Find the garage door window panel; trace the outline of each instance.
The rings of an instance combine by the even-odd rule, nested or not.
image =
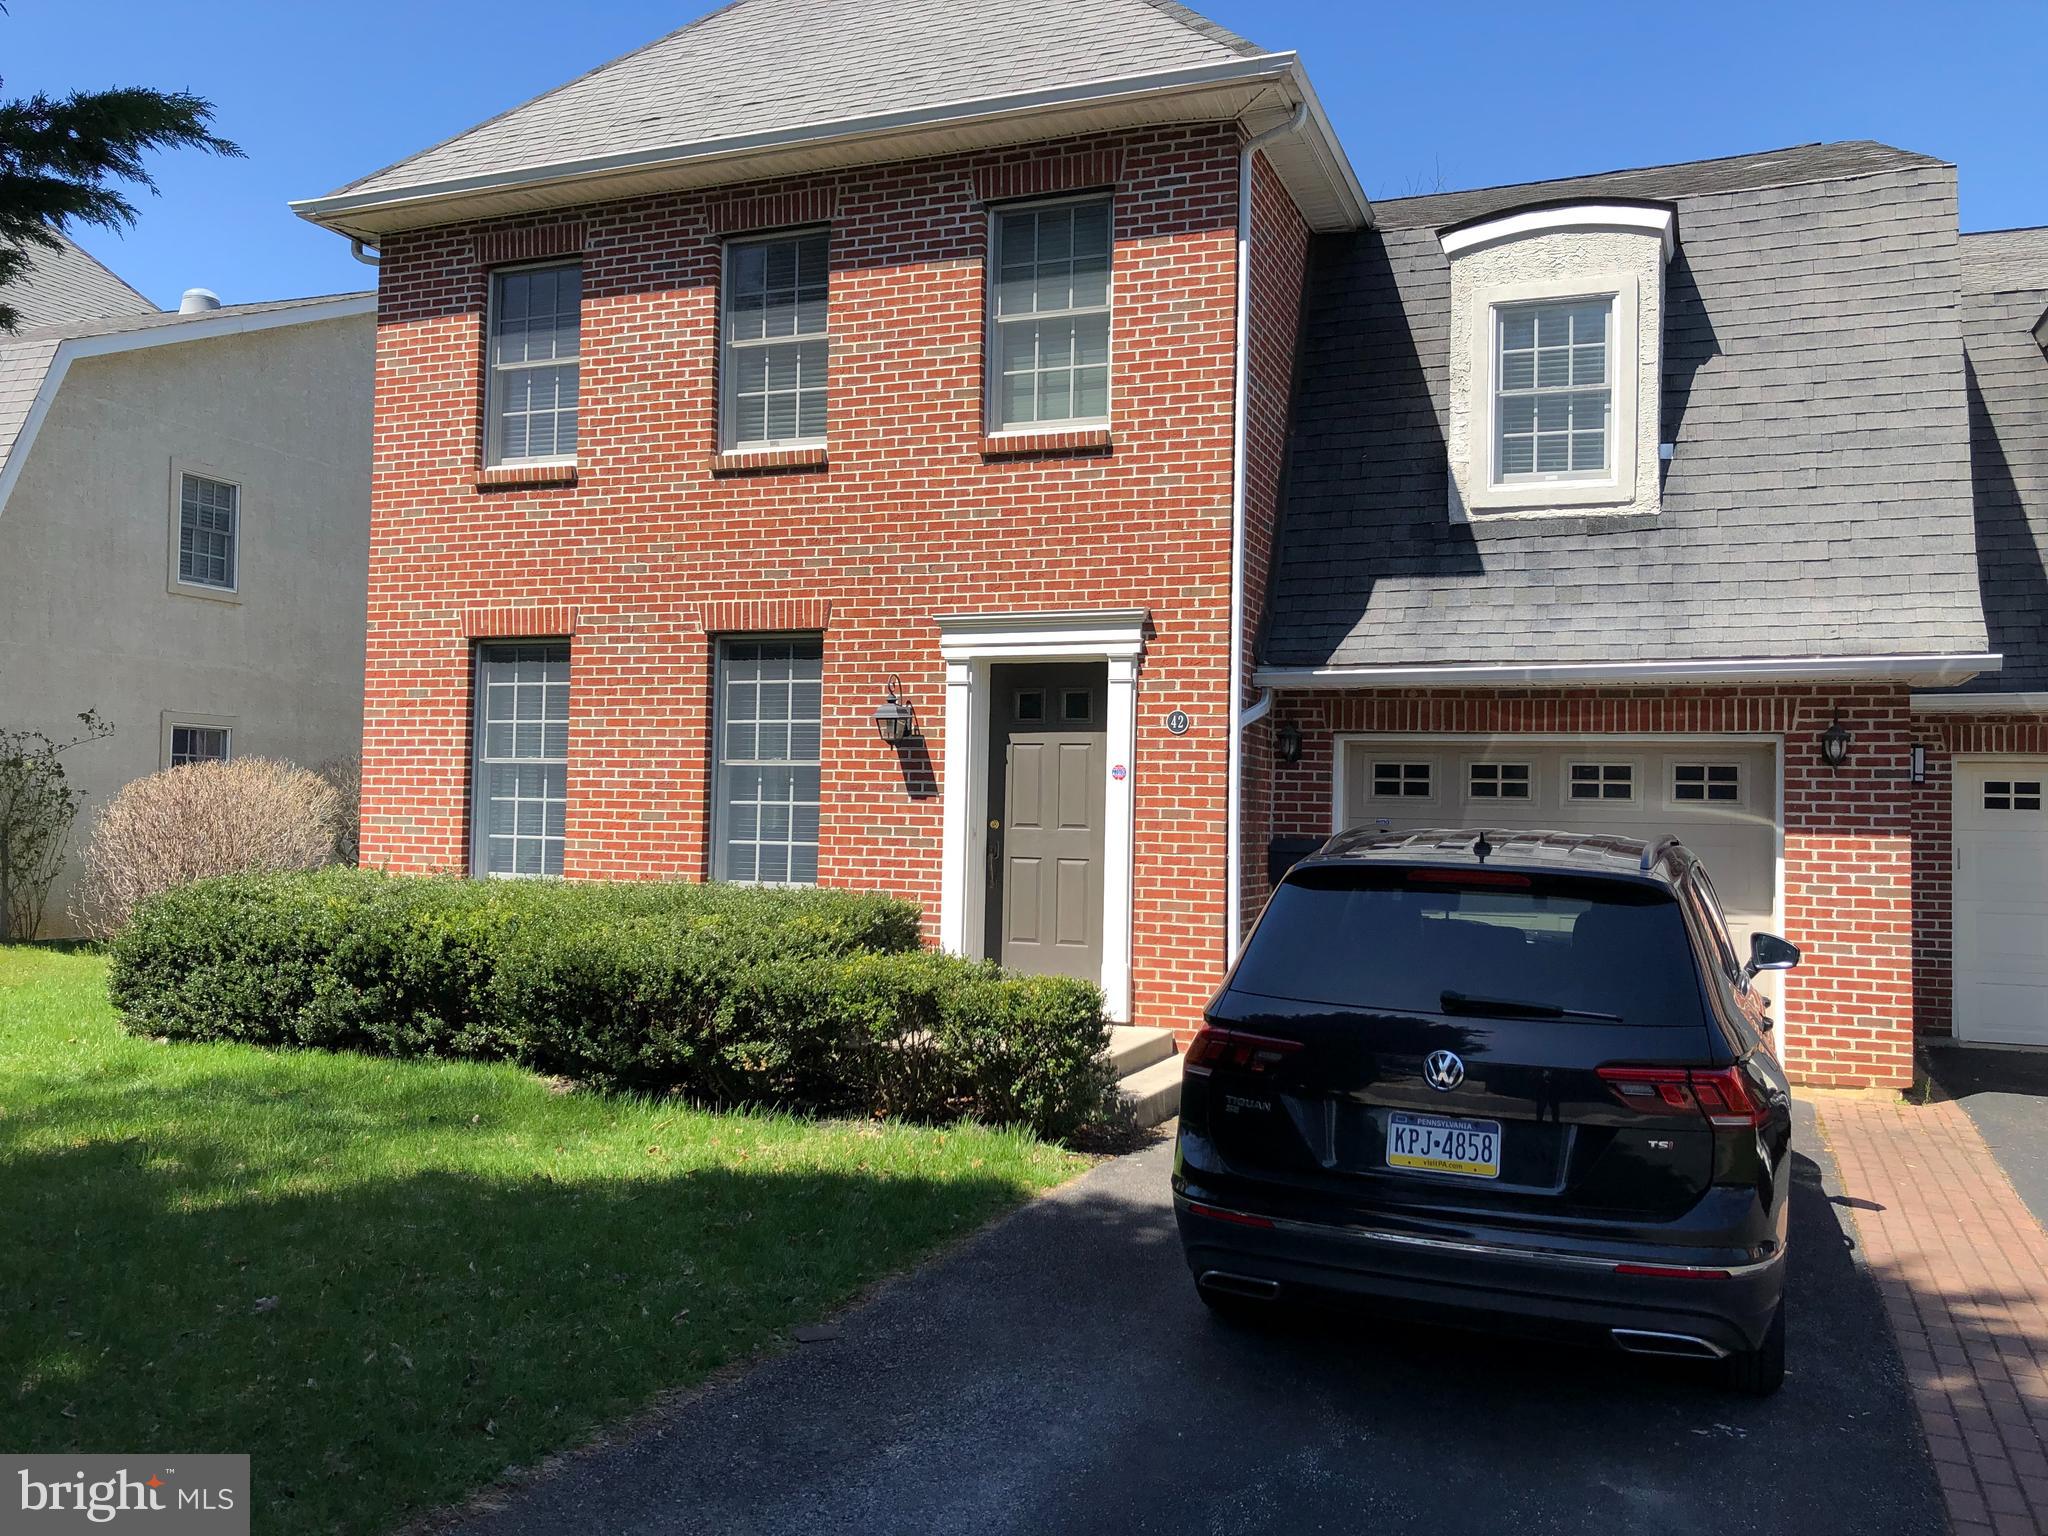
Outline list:
[[[1427,803],[1434,800],[1434,763],[1427,761],[1403,760],[1374,760],[1371,765],[1371,797],[1377,801],[1404,801],[1412,803]]]
[[[1636,765],[1630,762],[1604,761],[1572,762],[1568,767],[1566,793],[1569,801],[1622,804],[1636,800]]]
[[[1528,802],[1533,798],[1534,774],[1533,766],[1525,762],[1476,761],[1469,764],[1467,770],[1467,796],[1474,801]]]
[[[1670,793],[1674,805],[1738,805],[1742,803],[1744,787],[1740,765],[1726,762],[1698,762],[1676,761],[1671,766]]]
[[[1987,780],[1984,787],[1984,808],[1988,811],[2040,811],[2042,804],[2042,780]]]

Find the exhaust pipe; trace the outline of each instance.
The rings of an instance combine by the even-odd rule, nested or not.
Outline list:
[[[1276,1300],[1280,1291],[1278,1281],[1211,1270],[1203,1273],[1198,1282],[1202,1288],[1218,1293],[1265,1301]]]
[[[1724,1359],[1728,1352],[1715,1344],[1695,1336],[1672,1333],[1619,1328],[1611,1329],[1612,1341],[1621,1349],[1632,1354],[1706,1360]]]

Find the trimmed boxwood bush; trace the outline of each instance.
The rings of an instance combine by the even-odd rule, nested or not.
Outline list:
[[[228,877],[179,888],[147,902],[112,944],[111,997],[135,1031],[157,1035],[420,1056],[503,1058],[614,1090],[685,1093],[700,1100],[926,1118],[965,1115],[1061,1137],[1102,1114],[1109,1091],[1101,994],[1089,983],[1018,975],[919,948],[917,907],[881,895],[678,883],[483,882],[333,869],[314,874]]]

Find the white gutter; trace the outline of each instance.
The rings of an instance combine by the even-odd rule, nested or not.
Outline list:
[[[349,233],[349,214],[427,204],[446,198],[548,186],[853,140],[967,126],[1064,108],[1099,105],[1132,98],[1237,85],[1278,84],[1302,100],[1314,100],[1296,53],[1280,52],[1179,69],[1144,73],[838,120],[783,127],[758,132],[357,191],[342,190],[324,196],[292,201],[289,206],[302,218]],[[1352,217],[1362,224],[1369,204],[1318,103],[1313,116],[1329,139],[1323,159],[1335,169],[1338,201],[1352,205]]]
[[[60,341],[48,365],[34,399],[0,465],[0,508],[3,512],[37,434],[75,360],[374,313],[377,301],[374,294],[359,294],[331,300],[251,312],[215,311],[192,319]]]
[[[1838,679],[1895,680],[1927,686],[1960,683],[1982,673],[1999,671],[2003,657],[1995,653],[1930,653],[1880,656],[1764,658],[1729,660],[1514,664],[1444,664],[1401,666],[1340,666],[1260,669],[1253,675],[1256,685],[1281,689],[1360,689],[1426,686],[1496,687],[1525,684],[1604,685],[1813,681]]]
[[[1993,716],[2048,713],[2048,692],[2015,691],[1959,694],[1953,693],[1912,693],[1908,699],[1914,713],[1948,714],[1971,714]]]
[[[1226,959],[1233,964],[1239,948],[1242,863],[1243,732],[1271,707],[1271,694],[1247,709],[1241,703],[1240,671],[1245,653],[1245,562],[1249,411],[1250,276],[1253,162],[1255,154],[1272,141],[1298,133],[1310,118],[1309,102],[1304,98],[1287,121],[1245,142],[1241,149],[1238,178],[1236,312],[1231,509],[1230,605],[1227,696],[1230,702],[1226,810]]]

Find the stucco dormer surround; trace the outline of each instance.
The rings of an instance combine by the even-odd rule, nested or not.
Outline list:
[[[1524,206],[1439,230],[1451,281],[1447,436],[1449,517],[1456,523],[1588,514],[1653,515],[1659,510],[1658,431],[1666,266],[1676,246],[1676,212],[1667,204],[1607,200]]]

